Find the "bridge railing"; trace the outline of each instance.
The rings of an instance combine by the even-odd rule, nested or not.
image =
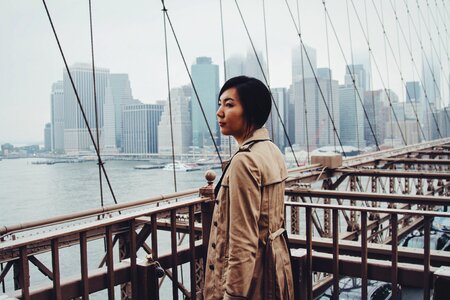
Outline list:
[[[211,198],[203,197],[213,190],[211,185],[203,189],[204,194],[194,199],[175,202],[162,206],[124,212],[124,208],[136,208],[129,204],[117,205],[98,211],[88,211],[73,215],[56,218],[50,222],[40,221],[3,228],[3,241],[0,241],[0,261],[2,265],[0,280],[4,292],[21,299],[71,299],[79,297],[89,300],[90,294],[104,290],[108,292],[108,299],[115,299],[115,286],[121,285],[121,299],[159,299],[158,275],[172,278],[172,298],[177,299],[180,292],[190,299],[196,299],[196,293],[202,290],[197,286],[202,267],[206,249],[202,247],[202,241],[207,242],[209,238],[209,228],[211,220]],[[41,226],[50,226],[114,212],[121,210],[121,214],[46,232],[17,238],[12,235]],[[63,279],[62,272],[63,265],[60,261],[62,248],[79,246],[79,250],[73,249],[71,256],[78,254],[80,263],[80,273]],[[105,254],[98,268],[88,267],[89,256],[88,244],[97,239],[104,239]],[[179,282],[178,267],[183,264],[189,264],[189,289]],[[32,277],[38,277],[29,269],[33,265],[50,280],[43,283],[34,281]],[[151,200],[173,200],[177,197],[192,195],[192,191],[170,195],[159,196]],[[44,253],[51,253],[51,267],[47,267],[38,256]],[[187,232],[188,242],[180,245],[177,233]],[[159,236],[163,233],[159,229],[169,230],[170,234],[168,240]],[[146,251],[143,259],[137,259],[140,248]],[[163,248],[170,249],[167,253],[158,253]],[[13,287],[5,287],[5,282],[10,283]],[[4,279],[8,276],[13,277],[8,281]],[[144,201],[138,205],[150,204]]]
[[[294,270],[296,294],[301,295],[301,299],[313,299],[322,293],[332,284],[334,292],[339,290],[339,280],[344,276],[362,278],[361,299],[368,299],[368,279],[392,283],[392,299],[397,299],[398,286],[410,287],[424,289],[423,299],[430,299],[430,290],[434,281],[434,274],[440,266],[450,267],[450,257],[449,252],[431,250],[430,241],[432,220],[436,217],[442,217],[450,220],[450,213],[435,211],[338,205],[314,203],[294,202],[289,201],[285,203],[287,207],[300,209],[297,213],[297,217],[303,220],[305,228],[296,234],[289,235],[290,245],[294,259]],[[424,249],[410,249],[398,246],[400,237],[403,233],[403,226],[408,226],[406,221],[402,226],[402,221],[413,218],[418,218],[423,229]],[[288,189],[286,194],[291,196],[306,197],[315,196],[315,200],[328,198],[347,199],[354,197],[361,201],[365,198],[358,193],[341,193],[334,191],[314,191],[303,189]],[[357,212],[360,217],[359,227],[355,228],[352,236],[352,241],[343,241],[343,236],[350,237],[342,230],[339,216],[347,211]],[[313,238],[320,235],[315,226],[314,215],[329,210],[332,215],[332,230],[327,237]],[[439,206],[449,205],[450,201],[449,197],[442,197],[412,196],[411,204],[421,204],[424,210],[430,205]],[[379,197],[376,201],[395,202],[405,202],[407,197],[400,195],[379,194],[370,196]],[[383,231],[388,231],[389,238],[388,245],[381,245],[370,243],[373,237]],[[370,221],[370,214],[384,215],[384,223]],[[319,272],[331,274],[319,282],[312,275]],[[339,299],[339,293],[334,293],[335,299]],[[380,224],[385,224],[384,228],[380,228]],[[378,228],[373,227],[374,223]]]

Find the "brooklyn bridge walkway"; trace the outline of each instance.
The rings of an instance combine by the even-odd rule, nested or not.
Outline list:
[[[297,299],[314,299],[330,288],[339,290],[339,278],[348,277],[359,278],[361,298],[368,299],[372,280],[390,283],[393,300],[404,290],[417,289],[423,292],[423,298],[446,299],[450,278],[450,254],[447,234],[450,222],[447,207],[450,203],[450,138],[343,159],[333,154],[313,157],[313,164],[289,170],[286,191],[286,222],[292,255]],[[103,291],[104,298],[141,299],[174,298],[201,299],[206,249],[211,221],[211,210],[214,205],[212,188],[215,175],[210,172],[203,188],[152,197],[148,199],[110,206],[44,220],[0,228],[1,299],[87,299],[96,292]],[[422,240],[422,247],[416,248],[406,247],[407,241]],[[68,257],[76,262],[76,266],[65,261]],[[164,280],[163,288],[158,288]]]

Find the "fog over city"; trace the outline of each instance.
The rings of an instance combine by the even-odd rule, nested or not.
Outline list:
[[[327,1],[326,5],[332,22],[327,21],[322,1],[316,0],[280,1],[242,0],[238,3],[255,46],[263,55],[268,64],[270,83],[271,87],[288,87],[292,84],[291,67],[291,49],[301,44],[286,3],[290,6],[296,22],[300,21],[302,37],[306,45],[316,49],[318,67],[331,68],[333,78],[343,84],[346,64],[364,64],[368,68],[369,56],[368,47],[359,22],[359,17],[365,30],[369,28],[368,35],[375,59],[372,63],[372,89],[391,88],[404,101],[404,91],[397,65],[401,66],[405,82],[419,79],[406,44],[401,35],[401,30],[396,22],[391,4],[395,7],[402,27],[411,42],[416,68],[421,72],[423,64],[419,40],[408,17],[404,0],[381,1],[377,0],[353,1],[349,0]],[[45,123],[50,122],[50,96],[52,84],[63,78],[64,65],[42,2],[21,0],[1,0],[0,8],[0,143],[43,143]],[[162,5],[161,1],[141,1],[95,0],[92,5],[95,65],[109,69],[113,73],[128,73],[134,98],[146,103],[167,99],[167,86]],[[166,0],[165,4],[189,69],[197,56],[208,56],[220,67],[221,85],[223,82],[223,56],[220,5],[220,0]],[[69,66],[74,63],[91,63],[91,50],[89,26],[89,2],[70,0],[63,1],[49,0],[47,4]],[[420,15],[415,1],[406,1],[422,38],[425,53],[430,53],[441,74],[440,79],[442,104],[448,103],[449,87],[448,32],[440,32],[441,36],[437,36],[436,23],[442,28],[443,18],[449,18],[448,9],[444,1],[431,1],[429,9],[424,2]],[[223,23],[226,58],[234,54],[246,55],[252,49],[235,2],[223,0]],[[169,25],[167,24],[168,49],[171,88],[190,83],[189,79]],[[395,54],[395,60],[383,35],[377,12],[384,22],[385,30]],[[265,40],[263,4],[265,5],[267,32],[267,46]],[[344,59],[333,31],[335,30],[345,55]],[[434,45],[430,41],[427,29],[431,30]],[[300,15],[297,19],[297,4]]]

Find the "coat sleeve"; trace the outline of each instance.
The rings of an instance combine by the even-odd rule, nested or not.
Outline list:
[[[225,286],[225,299],[240,299],[245,298],[248,293],[253,275],[255,264],[256,255],[258,248],[259,234],[258,221],[260,216],[261,198],[261,178],[259,169],[257,165],[246,152],[236,156],[232,162],[232,168],[229,179],[230,214],[229,229],[229,253],[228,268],[225,272],[226,277]]]

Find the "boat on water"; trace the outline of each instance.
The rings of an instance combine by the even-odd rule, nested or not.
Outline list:
[[[169,163],[164,166],[163,170],[168,171],[172,171],[174,170],[178,172],[187,172],[199,170],[201,169],[198,165],[194,164],[184,163],[178,162],[180,161],[175,161],[175,163]]]
[[[138,165],[134,166],[134,169],[141,170],[146,170],[157,169],[161,169],[165,167],[162,165],[150,165],[146,164],[148,165]]]

